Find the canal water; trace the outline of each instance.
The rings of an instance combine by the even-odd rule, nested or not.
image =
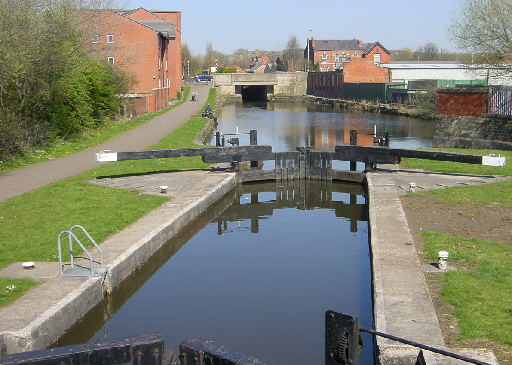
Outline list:
[[[332,310],[357,316],[364,327],[373,328],[373,315],[366,196],[361,185],[346,183],[283,183],[270,182],[243,185],[225,196],[175,238],[170,240],[144,267],[130,278],[56,345],[103,341],[159,331],[164,336],[166,347],[177,351],[180,341],[189,338],[206,338],[233,351],[245,353],[272,364],[324,364],[325,311]],[[219,120],[219,130],[229,134],[238,127],[240,132],[258,129],[258,144],[271,144],[275,151],[294,150],[296,146],[308,144],[326,150],[343,140],[347,128],[372,133],[374,124],[392,135],[392,146],[431,146],[432,128],[429,123],[401,118],[382,118],[378,115],[334,113],[297,104],[226,105]],[[372,338],[366,338],[359,364],[374,364]]]

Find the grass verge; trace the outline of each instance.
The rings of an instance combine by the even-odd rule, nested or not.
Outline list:
[[[437,252],[443,250],[450,252],[449,263],[457,266],[458,270],[440,274],[443,286],[442,297],[451,304],[459,326],[461,339],[476,338],[486,338],[501,344],[512,345],[512,247],[506,244],[491,242],[480,239],[470,239],[458,237],[452,237],[436,232],[422,232],[425,248],[430,260],[437,261]]]
[[[96,242],[102,242],[109,236],[124,228],[168,200],[168,197],[143,195],[134,190],[117,189],[91,184],[86,181],[96,178],[129,175],[207,167],[199,158],[182,158],[178,159],[164,159],[125,161],[106,164],[72,177],[7,200],[0,202],[0,269],[13,262],[24,261],[57,261],[56,238],[59,232],[75,224],[79,224],[86,228]],[[203,127],[206,121],[202,118],[192,117],[185,123],[149,149],[191,147],[195,136]],[[215,90],[211,89],[207,103],[215,107]]]
[[[20,297],[28,290],[38,284],[34,281],[29,279],[18,279],[4,278],[0,278],[0,308],[4,307],[10,303],[14,301]]]
[[[188,99],[190,92],[190,86],[185,86],[182,99],[176,103],[158,112],[151,113],[147,113],[131,120],[109,123],[106,124],[99,129],[89,131],[78,137],[71,140],[62,140],[33,148],[25,151],[22,155],[15,156],[0,163],[0,173],[24,167],[40,162],[49,160],[67,155],[84,150],[109,140],[154,118],[165,113],[174,108],[182,104]]]
[[[457,187],[453,187],[437,190],[433,190],[417,195],[435,197],[441,202],[452,204],[469,204],[496,205],[502,204],[508,206],[512,206],[512,181],[504,181],[496,183],[478,186]],[[497,167],[460,163],[441,161],[414,159],[403,159],[402,165],[406,168],[422,169],[436,172],[451,173],[485,175],[491,175],[512,176],[512,151],[449,149],[441,149],[445,151],[464,153],[479,155],[487,155],[492,153],[506,157],[508,164],[503,167]]]
[[[437,252],[443,250],[450,252],[450,264],[457,266],[458,270],[444,273],[440,275],[443,299],[453,306],[453,313],[456,318],[462,340],[484,338],[506,346],[512,346],[512,247],[506,244],[487,241],[482,239],[454,237],[437,232],[422,232],[425,250],[431,261],[437,261]],[[429,191],[418,195],[429,196],[438,201],[449,204],[468,204],[498,207],[512,206],[512,180],[477,186],[455,187]],[[438,172],[483,175],[493,175],[512,176],[512,151],[502,151],[450,149],[441,149],[447,151],[482,155],[492,153],[507,157],[508,166],[495,167],[449,162],[414,159],[403,159],[403,165],[407,168],[418,168]]]

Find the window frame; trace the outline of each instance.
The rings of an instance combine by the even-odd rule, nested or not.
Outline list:
[[[110,33],[111,34],[107,34],[107,43],[112,44],[114,43],[114,34]]]

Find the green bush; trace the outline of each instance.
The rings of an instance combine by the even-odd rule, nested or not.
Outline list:
[[[28,147],[36,146],[56,138],[69,138],[83,131],[94,128],[112,118],[119,111],[122,100],[115,96],[126,92],[129,81],[128,77],[118,70],[106,64],[99,63],[86,53],[82,46],[82,39],[74,15],[76,11],[67,0],[51,2],[36,0],[28,2],[18,2],[10,0],[0,0],[0,79],[0,160],[19,152]],[[26,29],[30,29],[30,36],[26,36]]]
[[[237,69],[234,67],[218,67],[216,73],[237,73]]]

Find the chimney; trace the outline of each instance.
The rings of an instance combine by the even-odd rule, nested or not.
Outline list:
[[[311,37],[311,47],[314,47],[315,45],[315,41],[313,37]]]
[[[358,43],[361,48],[362,46],[362,41],[360,40],[358,40]]]

